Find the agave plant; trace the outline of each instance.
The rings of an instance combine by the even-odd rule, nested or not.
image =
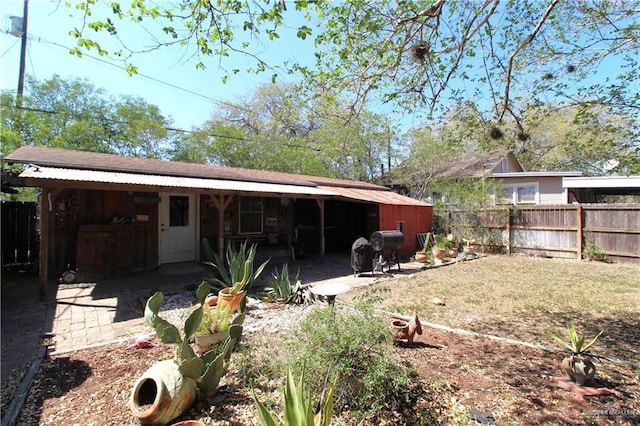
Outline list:
[[[585,345],[585,336],[579,336],[574,325],[569,331],[570,340],[566,341],[558,336],[556,335],[552,335],[552,339],[553,338],[572,353],[574,355],[587,354],[590,348],[594,346],[597,341],[604,331],[600,331],[594,338]]]
[[[333,399],[337,382],[337,375],[329,389],[324,402],[322,397],[318,404],[321,408],[314,414],[314,404],[311,397],[306,397],[304,393],[305,377],[303,369],[298,385],[294,381],[292,373],[288,370],[284,394],[284,419],[279,418],[276,414],[268,410],[265,405],[258,400],[254,390],[253,395],[254,401],[258,409],[258,416],[263,426],[329,426],[333,409]]]
[[[301,285],[299,278],[299,269],[296,275],[293,285],[289,275],[288,264],[284,263],[280,272],[279,273],[276,267],[269,282],[269,286],[264,288],[269,298],[277,300],[284,300],[287,304],[294,300]]]
[[[213,278],[213,281],[224,288],[230,288],[230,293],[235,293],[252,287],[254,281],[262,272],[269,260],[267,260],[263,263],[254,271],[254,262],[257,246],[256,244],[248,246],[246,241],[237,246],[234,243],[227,246],[224,259],[212,251],[208,242],[203,245],[205,252],[205,256],[207,260],[203,263],[216,269],[220,277]]]
[[[562,360],[561,366],[569,378],[581,386],[592,380],[595,376],[596,368],[590,358],[592,355],[588,352],[595,344],[604,331],[599,332],[595,337],[585,344],[585,337],[578,334],[574,325],[569,332],[570,339],[567,341],[556,335],[551,335],[554,339],[571,352],[570,356],[566,357]]]

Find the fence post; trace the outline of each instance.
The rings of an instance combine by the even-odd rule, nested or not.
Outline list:
[[[583,219],[583,214],[582,207],[579,203],[576,208],[576,241],[577,259],[580,260],[582,259],[583,243],[583,226],[584,228]]]
[[[507,222],[506,226],[507,242],[507,254],[511,254],[512,244],[512,220],[513,206],[509,206],[507,209]]]

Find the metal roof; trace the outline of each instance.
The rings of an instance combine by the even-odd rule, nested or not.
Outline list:
[[[430,204],[408,197],[401,195],[389,190],[387,191],[361,189],[359,188],[335,187],[320,186],[317,188],[332,192],[336,195],[346,198],[382,204],[404,205],[425,206],[430,206]]]
[[[603,176],[601,177],[564,177],[562,183],[563,188],[640,188],[640,176]]]
[[[34,179],[71,181],[139,185],[148,186],[236,191],[319,196],[332,196],[336,193],[315,187],[271,183],[228,180],[185,177],[153,175],[90,170],[44,167],[31,164],[19,177]]]

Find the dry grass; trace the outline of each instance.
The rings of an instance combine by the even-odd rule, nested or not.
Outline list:
[[[384,300],[376,302],[375,308],[409,314],[415,309],[425,321],[556,347],[550,334],[566,335],[568,327],[575,325],[581,333],[592,336],[601,330],[606,330],[596,349],[597,354],[639,362],[640,332],[640,267],[560,259],[548,259],[517,256],[489,256],[475,260],[423,271],[412,276],[357,289],[348,294],[349,299],[372,299],[378,296]],[[432,303],[433,298],[443,299],[445,306],[439,306]]]

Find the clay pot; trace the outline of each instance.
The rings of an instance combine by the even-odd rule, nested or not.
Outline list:
[[[193,404],[196,396],[197,388],[196,382],[192,379],[181,375],[178,365],[172,360],[166,360],[155,364],[147,370],[134,384],[130,398],[130,407],[134,416],[143,424],[165,425],[180,415]]]
[[[416,262],[423,263],[428,263],[429,259],[428,255],[426,253],[422,252],[416,252],[415,257]]]
[[[594,365],[590,358],[580,355],[575,355],[575,354],[563,359],[561,366],[568,377],[578,385],[582,386],[590,381],[594,378],[596,370]]]
[[[230,293],[229,288],[225,288],[220,290],[218,294],[218,299],[217,303],[221,306],[219,307],[223,309],[230,305],[231,309],[231,313],[236,313],[246,292],[243,290],[239,292],[235,293]]]
[[[433,256],[436,260],[437,259],[441,260],[445,258],[447,251],[446,249],[442,248],[443,249],[434,247],[432,249]]]
[[[221,332],[205,334],[199,334],[195,335],[195,342],[198,349],[201,354],[205,353],[211,349],[215,343],[221,342],[225,340],[229,337],[229,331],[223,331]]]
[[[212,307],[216,306],[218,300],[218,296],[213,294],[209,294],[205,299],[205,303]]]
[[[457,258],[458,254],[458,249],[449,249],[447,252],[447,257],[451,258],[449,259],[453,259]]]
[[[195,420],[187,420],[176,423],[170,426],[204,426],[206,425],[202,422]]]
[[[472,247],[468,246],[465,246],[463,250],[464,253],[467,254],[472,254],[474,252]]]

